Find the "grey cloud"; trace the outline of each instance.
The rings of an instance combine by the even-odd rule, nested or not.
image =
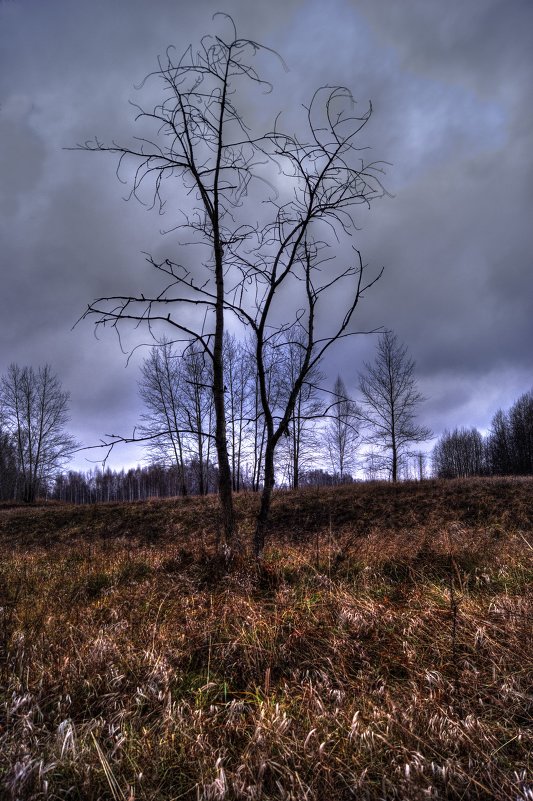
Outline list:
[[[530,39],[533,8],[529,2],[408,0],[401,4],[372,0],[252,3],[230,0],[224,7],[235,18],[240,32],[277,49],[290,67],[287,73],[276,58],[261,57],[260,66],[275,86],[272,95],[246,94],[243,108],[260,129],[269,125],[276,110],[282,110],[288,125],[297,125],[301,108],[320,84],[342,83],[352,88],[362,108],[372,98],[375,113],[361,140],[372,148],[367,155],[392,162],[385,183],[395,195],[358,214],[361,230],[353,240],[374,270],[385,265],[385,275],[362,302],[353,327],[367,330],[381,325],[395,330],[414,356],[423,390],[428,397],[423,420],[437,431],[459,425],[487,426],[498,405],[507,405],[533,384],[531,234],[533,125],[529,96],[533,73]],[[183,196],[172,188],[165,218],[122,199],[127,189],[116,180],[113,157],[62,150],[94,136],[128,141],[135,132],[130,101],[144,95],[134,89],[170,42],[180,49],[218,26],[210,18],[220,7],[211,0],[189,3],[182,0],[124,0],[72,3],[65,0],[18,0],[0,5],[0,220],[2,285],[0,295],[0,374],[11,361],[38,364],[49,361],[72,394],[72,425],[85,442],[96,442],[103,433],[131,431],[141,413],[136,388],[140,352],[128,368],[113,335],[107,333],[96,343],[89,322],[70,329],[89,301],[98,295],[147,289],[155,283],[141,250],[194,263],[194,251],[180,250],[178,234],[160,235],[160,228],[173,226]],[[354,390],[363,361],[373,358],[374,337],[358,337],[339,346],[327,364],[328,381],[339,371]],[[131,347],[143,339],[133,332],[126,340]],[[143,90],[148,103],[155,95],[153,86]],[[115,462],[139,459],[121,452]]]
[[[406,67],[426,74],[430,73],[462,85],[468,84],[480,92],[490,95],[507,91],[511,74],[519,83],[532,68],[530,54],[530,33],[533,22],[533,9],[528,0],[472,0],[468,4],[455,0],[444,3],[409,0],[401,4],[391,4],[383,0],[359,0],[355,4],[364,14],[378,33],[394,46]]]

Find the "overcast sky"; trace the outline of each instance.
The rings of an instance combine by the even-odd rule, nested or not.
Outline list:
[[[533,102],[532,0],[321,0],[226,1],[196,0],[0,0],[0,375],[12,361],[21,365],[50,363],[71,395],[71,429],[85,444],[94,444],[107,432],[130,434],[142,411],[136,390],[141,354],[128,364],[112,334],[95,339],[90,321],[71,328],[90,300],[105,293],[122,294],[150,279],[143,250],[176,257],[178,239],[161,236],[162,219],[133,201],[124,202],[125,188],[116,180],[114,156],[67,151],[63,149],[92,137],[126,140],[135,131],[132,105],[138,85],[170,43],[180,51],[204,33],[228,31],[211,17],[218,9],[233,15],[240,34],[275,48],[284,57],[288,72],[274,59],[265,61],[267,76],[276,86],[272,96],[248,110],[268,129],[272,111],[291,112],[322,84],[346,84],[364,108],[370,98],[375,112],[363,135],[375,158],[390,162],[385,183],[391,195],[358,214],[358,244],[367,263],[385,269],[382,279],[365,298],[355,326],[392,328],[415,360],[420,389],[428,397],[419,417],[437,434],[460,425],[488,429],[493,414],[533,387]],[[331,383],[339,371],[354,393],[363,361],[372,359],[376,339],[361,337],[340,345],[326,365]],[[113,468],[137,462],[142,452],[117,450],[110,463]],[[74,465],[91,467],[80,454]]]

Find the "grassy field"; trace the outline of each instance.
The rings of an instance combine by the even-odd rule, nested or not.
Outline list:
[[[218,800],[453,799],[533,800],[533,480],[481,480],[411,483],[394,486],[380,483],[276,494],[274,501],[272,531],[262,568],[256,568],[244,545],[232,572],[224,576],[212,559],[218,526],[216,498],[77,507],[54,505],[0,508],[0,799]],[[257,499],[252,494],[236,498],[242,542],[250,540]]]

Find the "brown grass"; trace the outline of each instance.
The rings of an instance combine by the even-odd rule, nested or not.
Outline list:
[[[215,498],[86,507],[56,505],[0,509],[0,797],[8,799],[110,799],[116,800],[285,799],[533,799],[531,756],[533,741],[533,481],[478,480],[398,485],[377,484],[276,494],[270,542],[262,569],[257,569],[244,548],[231,575],[220,574],[212,558],[218,523]],[[247,494],[237,498],[241,538],[250,538],[257,498]]]

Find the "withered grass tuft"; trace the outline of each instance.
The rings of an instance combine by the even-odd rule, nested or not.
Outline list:
[[[434,799],[533,799],[533,480],[480,480],[391,485],[381,483],[276,494],[272,530],[263,565],[257,569],[244,546],[230,574],[217,570],[213,560],[218,525],[216,499],[189,499],[91,507],[55,505],[0,508],[0,797],[8,799],[219,800]],[[257,498],[241,494],[237,503],[242,541],[249,540]]]

